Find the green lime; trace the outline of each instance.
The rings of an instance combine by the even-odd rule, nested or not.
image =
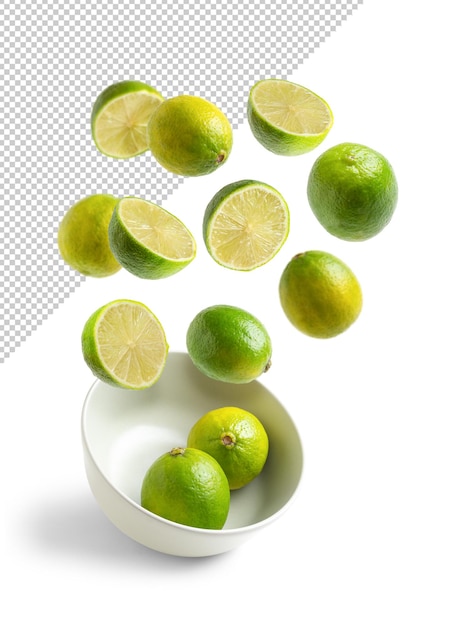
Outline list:
[[[194,424],[189,433],[187,443],[190,447],[200,449],[214,457],[222,467],[228,479],[231,490],[239,489],[248,484],[261,473],[268,457],[269,447],[268,435],[260,420],[253,414],[246,410],[236,407],[223,407],[210,411],[205,414]]]
[[[269,369],[271,363],[272,347],[269,335],[263,324],[252,314],[240,308],[229,305],[214,305],[199,312],[192,320],[187,331],[186,340],[188,353],[195,366],[203,373],[211,378],[224,382],[241,384],[251,382]]]
[[[289,233],[290,219],[288,205],[280,193],[268,184],[253,180],[243,180],[226,185],[213,196],[206,209],[203,222],[203,236],[208,252],[217,263],[230,269],[248,271],[264,265],[274,257],[283,245]]]
[[[196,243],[191,233],[183,223],[175,216],[161,207],[144,199],[133,197],[125,197],[118,202],[113,213],[109,227],[109,235],[110,247],[118,262],[131,273],[141,278],[150,279],[158,279],[170,276],[186,267],[194,258],[196,254]]]
[[[58,234],[58,245],[61,256],[73,269],[87,276],[98,277],[106,277],[118,272],[121,268],[110,248],[108,234],[109,223],[115,206],[118,200],[115,196],[104,194],[96,194],[80,200],[67,211],[59,225]]]
[[[353,143],[342,143],[327,150],[315,161],[309,175],[307,189],[308,199],[312,210],[319,222],[330,234],[347,241],[364,241],[380,233],[390,222],[397,204],[398,194],[398,185],[392,166],[382,154],[366,146]]]
[[[225,163],[228,158],[232,148],[232,129],[229,121],[222,111],[214,104],[198,96],[186,95],[181,95],[168,99],[156,110],[149,120],[148,129],[148,145],[153,155],[160,165],[172,173],[184,176],[199,176],[209,174]]]
[[[192,527],[216,530],[222,529],[227,519],[230,505],[230,492],[228,482],[223,470],[214,458],[201,450],[176,447],[155,460],[144,476],[141,491],[141,505],[154,514],[174,522]]]
[[[158,380],[164,368],[167,359],[168,347],[163,327],[154,314],[142,303],[130,300],[123,299],[113,301],[97,309],[87,320],[82,331],[82,352],[86,363],[96,377],[108,384],[135,390],[150,387]]]
[[[279,155],[294,156],[306,153],[314,149],[325,139],[333,125],[333,114],[328,104],[319,96],[305,87],[286,80],[270,78],[261,80],[254,84],[249,93],[247,108],[248,121],[252,132],[257,140],[268,150]]]
[[[165,98],[155,88],[143,82],[126,80],[111,85],[104,89],[97,98],[93,106],[91,114],[91,131],[94,142],[98,150],[104,155],[120,159],[124,159],[136,156],[148,150],[147,135],[147,127],[150,116]]]
[[[314,250],[298,254],[291,259],[282,273],[279,285],[280,302],[287,317],[296,328],[305,334],[317,338],[331,338],[347,330],[356,320],[360,314],[362,307],[362,293],[360,285],[355,275],[345,263],[333,255],[326,252]]]

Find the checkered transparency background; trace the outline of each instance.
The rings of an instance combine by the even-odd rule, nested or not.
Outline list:
[[[150,83],[168,97],[184,92],[198,95],[213,101],[225,112],[236,130],[245,120],[247,92],[254,81],[269,76],[288,78],[342,22],[356,10],[363,0],[313,1],[287,3],[272,0],[242,3],[232,0],[207,3],[188,0],[120,3],[106,0],[80,4],[59,1],[37,3],[12,0],[2,6],[2,37],[0,43],[2,94],[0,101],[0,167],[2,202],[0,214],[0,364],[19,347],[26,339],[86,279],[61,261],[56,242],[59,222],[69,207],[85,195],[104,192],[120,195],[141,195],[161,204],[184,180],[166,172],[154,161],[144,158],[122,161],[108,159],[97,152],[91,139],[89,121],[92,104],[101,90],[111,83],[132,78]]]

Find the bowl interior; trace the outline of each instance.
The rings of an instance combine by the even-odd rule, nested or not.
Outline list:
[[[243,385],[233,385],[211,380],[197,370],[186,353],[175,352],[168,355],[168,361],[160,379],[152,388],[142,391],[132,391],[115,388],[100,382],[94,383],[87,396],[83,410],[82,426],[85,443],[95,463],[108,482],[118,491],[139,505],[142,480],[148,468],[155,459],[175,446],[184,446],[191,426],[207,411],[224,406],[236,406],[252,412],[260,419],[268,433],[270,448],[267,464],[259,477],[243,488],[232,492],[230,512],[224,529],[240,528],[258,523],[278,513],[288,502],[296,491],[301,477],[303,461],[301,441],[295,424],[283,406],[263,385],[256,381]]]

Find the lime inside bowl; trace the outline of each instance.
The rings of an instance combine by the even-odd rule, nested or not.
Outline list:
[[[210,556],[232,550],[257,534],[280,517],[290,505],[298,492],[303,468],[303,453],[301,439],[294,421],[276,397],[258,381],[243,385],[234,385],[211,380],[196,369],[186,352],[169,353],[165,369],[157,383],[149,390],[133,391],[112,387],[97,380],[88,391],[83,407],[81,427],[85,468],[89,485],[100,507],[112,523],[127,536],[150,549],[173,555],[188,557]],[[223,530],[209,530],[185,526],[162,518],[142,508],[140,504],[141,484],[146,471],[155,459],[175,446],[185,446],[190,427],[205,413],[214,408],[233,405],[243,408],[257,415],[267,431],[270,443],[270,452],[262,473],[247,486],[232,493],[230,511]]]

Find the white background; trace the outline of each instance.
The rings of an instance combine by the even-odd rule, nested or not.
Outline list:
[[[321,94],[334,110],[335,124],[325,143],[315,152],[294,159],[272,156],[253,139],[246,124],[236,131],[232,156],[222,169],[208,177],[187,180],[164,205],[183,219],[200,243],[196,261],[175,277],[149,284],[123,271],[107,280],[87,280],[0,368],[1,570],[3,580],[0,613],[3,624],[116,624],[152,623],[155,619],[192,624],[254,624],[287,620],[308,626],[450,625],[451,617],[450,403],[448,393],[450,336],[449,263],[449,33],[442,1],[400,3],[387,0],[367,0],[290,78]],[[277,394],[296,420],[306,452],[302,486],[293,505],[278,522],[237,550],[207,559],[182,559],[153,552],[130,540],[109,523],[94,501],[84,474],[80,434],[80,408],[93,379],[80,354],[80,332],[86,318],[100,305],[122,296],[144,301],[162,320],[172,350],[185,350],[185,333],[190,320],[204,306],[221,302],[246,307],[264,322],[274,341],[273,365],[262,382]],[[396,171],[400,191],[398,207],[390,225],[378,237],[361,244],[346,243],[327,234],[313,218],[306,199],[306,181],[312,163],[324,149],[342,141],[362,142],[386,154]],[[202,247],[201,226],[203,211],[211,196],[226,183],[243,178],[257,178],[280,189],[291,207],[291,234],[280,254],[266,267],[246,275],[228,271],[214,264]],[[339,256],[353,268],[364,290],[364,309],[357,323],[345,335],[322,342],[303,336],[290,325],[280,309],[277,290],[279,276],[293,253],[321,248]]]

